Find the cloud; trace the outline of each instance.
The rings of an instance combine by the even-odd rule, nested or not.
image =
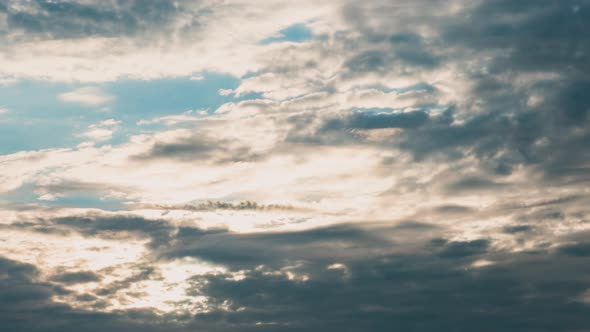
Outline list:
[[[261,10],[250,7],[242,0],[227,2],[181,0],[173,3],[159,0],[120,2],[80,1],[34,1],[23,5],[18,1],[11,0],[2,7],[2,13],[5,18],[0,25],[0,30],[12,32],[2,36],[3,45],[11,45],[0,50],[7,57],[1,57],[2,68],[11,68],[1,71],[0,76],[68,81],[101,82],[117,80],[121,78],[192,77],[205,71],[213,71],[231,73],[239,76],[258,67],[255,63],[256,55],[265,48],[257,43],[287,24],[306,21],[331,8],[330,4],[311,6],[312,2],[294,4],[294,8],[279,7],[274,0],[259,5]],[[250,20],[257,15],[262,15],[264,19]],[[37,63],[36,70],[27,67]],[[236,59],[235,54],[241,54],[240,59]],[[241,22],[238,29],[234,22]]]
[[[558,251],[563,254],[568,256],[579,257],[585,257],[590,256],[590,244],[586,243],[578,243],[574,244],[571,244],[562,246],[558,248]]]
[[[437,264],[429,255],[408,257],[387,257],[398,263],[378,263],[372,260],[361,263],[347,263],[352,273],[349,278],[343,279],[327,273],[321,278],[299,283],[290,281],[286,276],[267,274],[262,271],[252,271],[239,281],[230,281],[222,276],[213,276],[208,279],[206,291],[220,299],[219,305],[224,301],[231,303],[231,310],[226,311],[223,317],[227,325],[236,320],[254,325],[258,322],[273,322],[287,329],[292,328],[311,331],[329,326],[357,331],[369,328],[376,331],[387,331],[393,324],[404,329],[416,329],[426,331],[434,329],[452,330],[459,325],[465,328],[485,325],[482,329],[492,331],[497,329],[516,331],[529,328],[569,330],[570,326],[585,326],[578,313],[589,310],[586,306],[578,302],[569,302],[567,298],[558,295],[540,278],[530,277],[529,281],[536,285],[535,294],[541,296],[537,302],[526,301],[526,297],[531,294],[524,282],[510,272],[506,273],[503,268],[522,270],[511,264],[502,267],[484,266],[475,271],[458,268],[455,264],[444,265]],[[558,311],[546,311],[561,323],[547,327],[553,320],[547,317],[539,317],[538,313],[561,305],[567,305],[577,313]],[[572,283],[561,294],[577,295],[585,287],[584,283]],[[447,290],[461,299],[455,306],[448,306]],[[526,257],[519,256],[522,269],[532,266]],[[203,320],[211,319],[214,315],[205,313],[197,316]],[[352,307],[356,314],[354,318],[346,314]],[[508,304],[513,310],[503,310]],[[426,320],[422,319],[425,315],[430,317]],[[291,297],[285,294],[298,294]]]
[[[190,110],[178,115],[171,115],[160,117],[155,118],[147,120],[141,120],[137,122],[137,125],[143,126],[148,125],[163,123],[167,126],[172,126],[184,124],[188,124],[192,122],[196,122],[202,120],[202,116],[208,115],[208,109],[201,109],[199,110]]]
[[[251,201],[244,201],[236,203],[230,202],[212,201],[208,201],[203,203],[197,204],[173,205],[164,205],[152,204],[154,205],[145,204],[137,206],[137,208],[147,209],[151,208],[161,210],[175,210],[198,211],[232,210],[249,210],[268,211],[279,210],[286,211],[295,210],[300,210],[293,206],[277,204],[261,204]]]
[[[145,161],[154,160],[164,160],[168,159],[189,162],[198,160],[219,163],[247,161],[255,160],[258,156],[250,151],[249,147],[241,144],[238,140],[228,139],[219,139],[205,133],[195,135],[189,130],[178,130],[165,135],[160,135],[161,139],[156,138],[153,143],[147,151],[131,157],[135,160],[141,160]]]
[[[161,264],[181,264],[182,260],[197,259],[223,265],[224,269],[202,274],[190,272],[182,277],[187,298],[205,297],[207,310],[198,310],[188,317],[171,311],[165,317],[174,318],[157,324],[149,312],[143,312],[143,321],[148,327],[178,330],[200,328],[242,331],[245,326],[255,328],[267,323],[303,330],[315,330],[339,322],[356,330],[362,330],[370,326],[378,331],[387,331],[393,323],[409,328],[415,325],[416,317],[434,315],[422,326],[426,330],[442,326],[449,329],[460,323],[469,328],[485,323],[490,331],[498,329],[519,331],[523,329],[549,325],[548,329],[569,331],[572,327],[587,327],[580,314],[590,310],[586,304],[571,299],[581,298],[590,287],[585,271],[579,269],[580,260],[587,260],[587,255],[569,245],[546,251],[540,243],[536,251],[507,251],[498,246],[502,240],[501,234],[489,233],[490,239],[460,240],[449,238],[449,229],[411,222],[399,223],[396,227],[391,223],[343,224],[298,231],[236,234],[226,229],[205,229],[137,217],[85,215],[65,217],[46,221],[48,227],[65,227],[83,234],[88,238],[99,237],[129,241],[129,236],[145,236],[149,238],[150,263],[139,262],[137,268],[125,273],[125,277],[90,290],[87,297],[80,295],[72,305],[96,298],[119,299],[136,285],[162,280],[164,268]],[[50,279],[62,285],[76,285],[98,280],[93,274],[82,271],[54,275]],[[103,319],[131,325],[132,310],[100,314]],[[461,300],[451,308],[447,307],[449,291]],[[19,263],[25,273],[36,273],[33,267]],[[26,321],[18,321],[13,329],[26,328]],[[62,305],[61,312],[71,312],[72,308]],[[567,306],[573,310],[563,311],[554,309]],[[34,225],[16,224],[24,229]],[[555,282],[566,286],[556,289]],[[560,238],[545,239],[557,243]],[[350,309],[357,314],[353,317],[349,316]],[[540,322],[538,312],[545,312]],[[556,319],[560,325],[551,326]],[[584,238],[584,232],[575,237]],[[79,315],[89,314],[78,310]]]
[[[105,327],[117,331],[162,331],[160,328],[140,323],[140,319],[155,320],[155,315],[147,311],[123,314],[118,313],[106,314],[94,313],[75,309],[65,304],[57,303],[52,300],[56,297],[70,292],[50,283],[38,281],[39,271],[35,266],[18,262],[4,258],[0,258],[0,273],[4,276],[0,280],[0,318],[2,322],[2,327],[16,332],[25,331],[49,331],[57,329],[71,331],[81,328],[88,331],[99,331]]]
[[[93,127],[79,135],[82,137],[90,139],[94,141],[104,141],[112,139],[113,131],[109,129]]]
[[[52,220],[53,226],[57,228],[64,228],[73,230],[87,236],[103,236],[107,238],[111,236],[117,237],[119,232],[123,237],[136,236],[152,239],[152,245],[156,247],[167,242],[174,227],[161,220],[152,220],[146,219],[140,216],[129,216],[125,215],[119,216],[104,216],[82,215],[80,216],[69,216]]]
[[[80,271],[82,272],[68,272],[59,274],[52,277],[51,280],[54,281],[67,284],[85,283],[90,282],[95,282],[100,280],[100,278],[96,273],[90,272]]]
[[[33,1],[19,6],[15,0],[0,6],[0,29],[7,46],[0,47],[0,76],[83,82],[180,77],[199,79],[205,71],[225,71],[240,77],[239,86],[217,92],[235,97],[231,103],[207,105],[211,111],[151,115],[124,130],[134,133],[121,143],[29,151],[0,156],[0,256],[0,285],[0,309],[6,308],[7,328],[15,331],[32,329],[28,316],[40,321],[38,330],[103,329],[119,330],[210,331],[299,330],[388,331],[394,328],[411,331],[575,331],[588,329],[588,221],[590,202],[585,190],[589,178],[590,107],[586,32],[590,5],[584,1],[374,1],[358,4],[350,1],[265,3],[190,1],[164,2]],[[86,86],[60,96],[62,101],[101,108],[115,98],[98,86]],[[121,119],[95,120],[79,137],[106,143],[130,115],[122,112]],[[260,43],[296,22],[307,22],[305,42]],[[87,198],[113,198],[120,204],[109,212],[99,208]]]
[[[90,87],[86,87],[78,88],[74,90],[69,92],[63,93],[58,96],[61,101],[68,103],[73,103],[80,104],[86,106],[99,106],[110,103],[114,100],[114,96],[107,93],[100,88],[96,87]]]
[[[224,96],[229,96],[235,92],[231,89],[221,89],[218,91],[219,95]]]
[[[116,120],[112,119],[107,119],[109,120],[104,120],[96,124],[89,125],[86,131],[77,136],[85,138],[95,141],[99,142],[106,141],[111,139],[120,122]]]
[[[330,120],[325,124],[321,130],[325,131],[341,129],[372,129],[395,128],[410,128],[419,126],[428,121],[428,114],[421,111],[413,111],[408,113],[388,114],[365,114],[360,112],[352,114],[349,118],[343,121],[338,119]]]

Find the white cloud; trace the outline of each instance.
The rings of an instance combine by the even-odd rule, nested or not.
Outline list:
[[[83,137],[96,141],[104,141],[109,140],[111,139],[113,134],[113,130],[108,129],[104,128],[98,128],[94,127],[96,128],[92,128],[79,135]]]
[[[98,125],[101,126],[115,126],[121,123],[120,121],[113,119],[102,120]]]
[[[235,92],[231,89],[219,89],[218,91],[219,95],[224,96],[228,96],[234,93]]]
[[[89,125],[88,130],[78,135],[80,137],[87,138],[93,141],[100,142],[110,140],[112,137],[117,125],[120,124],[120,121],[112,119],[108,119],[102,121],[97,124]]]
[[[144,43],[145,35],[51,39],[10,44],[10,58],[0,45],[0,85],[4,76],[90,82],[132,78],[150,79],[176,75],[203,81],[206,70],[217,70],[239,75],[250,72],[235,89],[218,89],[218,95],[243,97],[251,93],[261,97],[227,103],[214,110],[194,110],[135,122],[138,126],[160,124],[158,131],[148,127],[122,144],[106,145],[122,124],[118,119],[105,119],[82,129],[76,136],[85,139],[76,148],[23,152],[0,156],[0,193],[7,197],[29,191],[36,195],[35,210],[20,209],[15,203],[0,200],[0,226],[24,216],[35,222],[76,215],[149,217],[178,226],[227,229],[231,232],[284,232],[345,223],[364,228],[385,226],[393,231],[382,230],[367,251],[389,261],[388,252],[403,246],[378,247],[394,233],[418,244],[417,233],[425,238],[444,238],[450,241],[490,238],[492,257],[475,257],[464,266],[476,274],[501,261],[492,256],[503,250],[545,250],[555,237],[590,228],[588,223],[579,222],[589,213],[586,203],[563,201],[563,219],[547,222],[555,197],[580,197],[584,182],[560,186],[558,190],[547,189],[524,164],[501,176],[502,186],[493,181],[497,175],[491,171],[489,185],[475,175],[486,173],[488,159],[457,144],[452,161],[428,156],[419,160],[395,143],[413,129],[389,124],[387,116],[424,108],[429,122],[418,130],[433,126],[436,132],[449,124],[438,107],[471,103],[474,107],[462,108],[476,112],[480,101],[471,99],[474,87],[458,58],[449,53],[444,67],[418,69],[398,61],[390,36],[407,31],[403,19],[390,14],[415,8],[411,3],[400,7],[383,0],[377,7],[368,3],[348,12],[350,23],[340,17],[346,8],[332,7],[339,1],[262,1],[254,6],[246,0],[202,1],[211,6],[210,16],[202,18],[192,27],[194,17],[188,14],[173,20],[175,28]],[[108,274],[99,285],[76,285],[76,292],[91,294],[135,274],[140,265],[153,267],[155,272],[148,280],[136,281],[105,298],[103,310],[153,307],[168,312],[195,301],[194,276],[223,268],[185,260],[156,262],[149,240],[131,232],[105,232],[104,240],[57,232],[33,232],[9,228],[0,235],[0,255],[39,265],[41,280],[59,268],[80,269]],[[108,112],[115,97],[97,86],[90,85],[59,95],[61,101],[95,107]],[[309,26],[319,38],[305,43],[256,44],[287,25],[316,17]],[[60,207],[60,198],[78,195],[117,200],[127,211],[107,212],[80,205],[79,209]],[[351,247],[336,240],[340,233],[335,231],[333,239],[343,256],[321,261],[328,274],[351,278],[357,263],[348,264]],[[191,209],[195,202],[239,202],[250,201],[263,206],[287,206],[295,209]],[[293,281],[307,281],[303,264],[286,267],[275,274]],[[520,238],[503,230],[514,221],[534,223],[534,231]],[[56,300],[95,311],[99,307],[77,300],[74,293],[65,293]],[[360,118],[358,127],[349,126],[348,120],[363,112],[382,115],[379,123]],[[448,187],[467,174],[472,176],[460,193],[449,192]],[[436,152],[448,134],[442,129],[435,139],[424,138]],[[319,252],[332,240],[300,245]],[[427,27],[415,26],[416,33],[425,38],[435,33]],[[527,101],[529,108],[543,105],[544,99],[534,95]],[[363,63],[358,71],[346,66],[368,54]],[[460,136],[476,136],[472,131],[460,132],[461,124],[454,120]],[[432,88],[417,92],[416,84],[429,84]],[[432,13],[419,6],[420,19]],[[372,39],[362,34],[378,32]],[[478,56],[470,66],[479,67]],[[590,303],[588,291],[581,298]]]
[[[140,120],[136,122],[137,125],[142,126],[162,123],[168,126],[173,126],[179,124],[185,124],[202,120],[204,116],[208,114],[208,109],[199,109],[197,110],[190,110],[183,113],[182,114],[159,117],[147,120]]]
[[[268,48],[257,43],[292,24],[308,21],[322,14],[336,10],[333,2],[318,3],[310,0],[298,1],[285,5],[284,1],[270,0],[260,2],[255,6],[244,0],[224,1],[182,1],[183,12],[176,13],[165,25],[144,21],[147,33],[132,35],[125,34],[80,36],[76,38],[43,38],[25,35],[5,48],[0,47],[0,76],[43,79],[57,81],[105,82],[123,78],[148,79],[175,76],[191,77],[198,80],[202,78],[201,72],[222,72],[240,76],[250,71],[254,72],[260,69],[256,59]]]
[[[112,102],[115,98],[114,96],[109,94],[98,87],[88,86],[90,87],[82,87],[69,92],[63,93],[58,96],[61,101],[69,103],[75,103],[87,106],[100,106]]]

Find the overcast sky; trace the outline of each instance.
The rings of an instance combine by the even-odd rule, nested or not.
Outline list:
[[[259,0],[4,0],[0,2],[0,330],[13,332],[130,331],[153,332],[332,331],[355,332],[387,331],[590,332],[590,0]]]

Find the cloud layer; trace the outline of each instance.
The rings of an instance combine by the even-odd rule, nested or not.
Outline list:
[[[13,331],[137,331],[324,331],[582,331],[590,329],[589,228],[590,200],[586,183],[590,180],[590,74],[588,64],[590,2],[585,0],[545,1],[334,1],[318,2],[166,1],[9,1],[0,6],[0,83],[25,88],[31,80],[64,85],[52,98],[69,111],[75,144],[0,155],[0,327]],[[199,91],[179,89],[151,102],[155,110],[137,115],[123,105],[135,105],[155,90],[136,93],[129,104],[119,104],[123,94],[133,90],[139,80],[191,82],[214,86],[220,101],[174,113],[176,101]],[[232,74],[237,84],[217,88],[209,73]],[[24,112],[8,104],[0,124]],[[39,114],[27,113],[26,125],[37,122]]]

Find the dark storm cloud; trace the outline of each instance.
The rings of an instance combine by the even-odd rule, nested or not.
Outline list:
[[[308,274],[311,278],[307,281],[290,280],[287,275],[261,269],[251,269],[238,281],[224,274],[195,277],[195,282],[202,287],[194,289],[194,295],[210,295],[212,305],[223,307],[230,306],[230,310],[216,310],[206,313],[197,314],[192,326],[203,327],[209,322],[216,322],[217,329],[227,331],[280,330],[314,331],[328,329],[347,331],[389,331],[394,328],[406,331],[470,331],[474,329],[485,331],[571,331],[587,329],[590,325],[585,318],[590,311],[590,306],[575,300],[590,287],[587,277],[590,273],[589,268],[579,269],[579,263],[555,254],[513,253],[489,252],[489,241],[481,239],[472,241],[458,242],[442,240],[426,244],[425,249],[411,254],[374,253],[363,257],[338,258],[334,260],[347,266],[345,270],[326,269],[325,265],[312,260],[295,272]],[[469,263],[482,256],[496,261],[496,265],[479,268],[469,268]]]

